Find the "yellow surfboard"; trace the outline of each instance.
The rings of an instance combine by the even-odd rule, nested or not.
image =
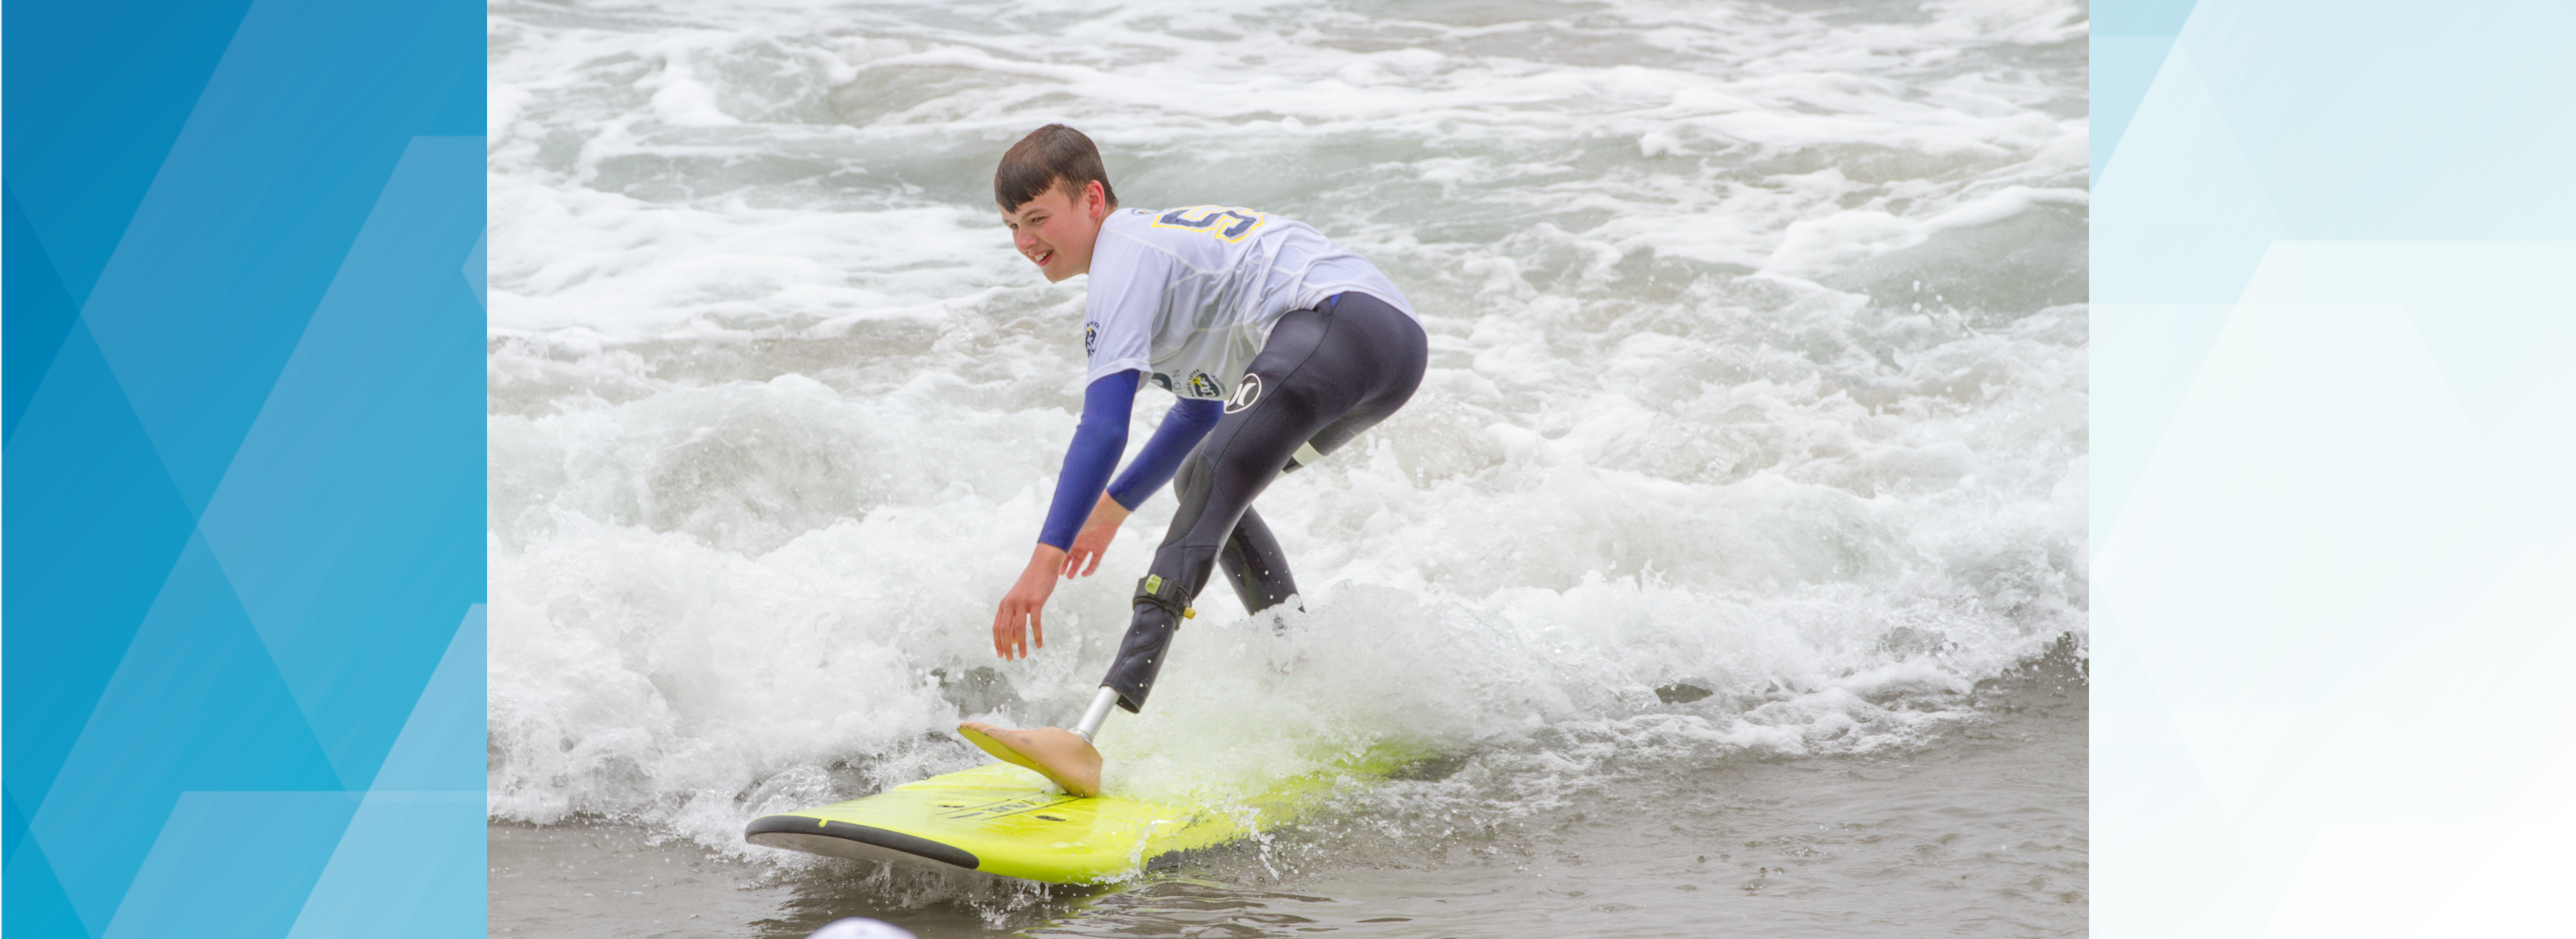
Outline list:
[[[997,762],[896,787],[878,794],[816,808],[756,818],[746,828],[749,843],[827,855],[987,873],[1050,883],[1093,883],[1125,876],[1190,851],[1234,842],[1301,817],[1319,805],[1343,773],[1320,773],[1290,778],[1253,798],[1225,806],[1176,805],[1122,798],[1112,793],[1090,798],[1068,795],[1032,771]],[[1381,776],[1404,761],[1377,757],[1352,761],[1350,773]]]

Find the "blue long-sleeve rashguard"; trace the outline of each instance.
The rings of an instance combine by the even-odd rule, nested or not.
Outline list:
[[[1172,479],[1184,459],[1222,416],[1222,404],[1215,400],[1183,399],[1172,408],[1126,472],[1109,481],[1125,446],[1134,397],[1142,381],[1142,371],[1127,370],[1100,377],[1086,389],[1084,409],[1068,451],[1039,541],[1066,551],[1103,492],[1131,511]]]

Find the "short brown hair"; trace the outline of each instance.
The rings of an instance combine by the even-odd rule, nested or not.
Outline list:
[[[1119,202],[1109,184],[1098,149],[1088,136],[1063,124],[1050,124],[1027,135],[1003,155],[993,181],[998,207],[1011,212],[1052,188],[1059,179],[1067,183],[1068,193],[1078,201],[1084,183],[1100,182],[1107,206],[1114,209]]]

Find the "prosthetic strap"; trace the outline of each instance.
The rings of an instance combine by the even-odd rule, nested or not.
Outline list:
[[[1195,610],[1187,605],[1189,598],[1183,595],[1182,586],[1176,581],[1150,574],[1139,581],[1138,590],[1132,601],[1137,605],[1151,605],[1162,609],[1171,614],[1174,620],[1194,618]]]

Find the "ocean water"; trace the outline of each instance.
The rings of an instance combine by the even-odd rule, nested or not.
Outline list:
[[[2047,0],[1855,4],[1597,2],[537,3],[490,6],[490,777],[495,935],[795,936],[838,915],[878,915],[930,936],[1020,930],[1049,934],[1708,935],[1733,923],[1769,934],[2069,934],[2085,927],[2086,8]],[[1259,503],[1306,589],[1305,612],[1255,622],[1219,587],[1180,637],[1148,713],[1115,716],[1102,736],[1110,786],[1145,795],[1222,799],[1374,746],[1426,755],[1400,778],[1352,786],[1311,821],[1110,889],[1046,889],[812,858],[741,843],[749,818],[869,792],[983,760],[948,731],[958,720],[1059,724],[1079,713],[1126,624],[1125,601],[1173,509],[1167,494],[1137,513],[1096,575],[1058,588],[1042,654],[1006,664],[989,651],[992,608],[1026,560],[1079,406],[1081,279],[1051,286],[1012,251],[989,198],[993,160],[1028,129],[1062,120],[1096,139],[1124,205],[1244,204],[1308,222],[1379,264],[1425,315],[1431,370],[1410,405],[1331,460],[1276,484]],[[1145,395],[1130,439],[1140,445],[1169,398]]]

